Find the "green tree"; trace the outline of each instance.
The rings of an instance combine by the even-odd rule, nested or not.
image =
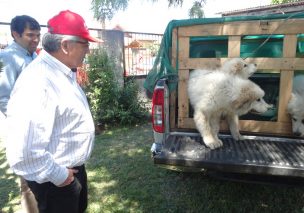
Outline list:
[[[295,2],[302,1],[300,0],[272,0],[271,3],[274,4],[281,4]]]
[[[194,5],[189,9],[189,17],[192,18],[203,18],[204,16],[204,12],[203,7],[205,3],[206,5],[206,0],[199,0],[201,1],[196,1],[192,4]]]
[[[171,6],[182,6],[183,2],[183,0],[168,0],[169,6],[168,4],[169,8]],[[158,1],[156,0],[151,0],[154,1]]]
[[[94,14],[94,18],[95,18],[102,23],[102,28],[105,29],[105,20],[111,20],[116,12],[120,10],[124,10],[127,8],[129,0],[92,0],[91,4],[92,6],[91,10],[92,9]]]
[[[132,1],[130,0],[92,0],[91,4],[91,8],[94,14],[94,18],[95,18],[102,23],[102,27],[105,28],[105,20],[111,20],[114,16],[116,12],[127,9],[129,1]],[[204,16],[203,7],[203,3],[207,2],[205,0],[195,0],[192,7],[189,11],[189,16],[193,18],[200,18]],[[184,0],[167,0],[168,2],[168,7],[177,6],[178,6],[182,7],[183,3]],[[148,1],[156,2],[159,0],[145,0]]]

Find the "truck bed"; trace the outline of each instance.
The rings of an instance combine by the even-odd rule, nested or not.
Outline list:
[[[223,172],[249,174],[282,176],[295,177],[304,177],[304,140],[298,139],[268,137],[252,136],[244,136],[246,140],[238,141],[234,141],[230,135],[220,135],[220,138],[223,142],[223,147],[213,150],[210,149],[203,144],[202,139],[199,134],[190,134],[187,136],[176,133],[169,136],[163,146],[161,153],[154,156],[154,163],[158,165],[168,166],[187,169],[208,170]]]

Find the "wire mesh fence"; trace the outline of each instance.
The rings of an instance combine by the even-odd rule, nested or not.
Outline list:
[[[124,32],[124,38],[122,43],[124,44],[123,59],[122,63],[124,67],[124,71],[123,75],[126,77],[133,76],[142,77],[146,76],[152,67],[163,36],[162,34],[145,33],[137,32]],[[10,23],[4,22],[0,22],[0,52],[14,39],[11,37],[10,28]],[[101,29],[92,29],[91,27],[90,32],[95,36],[101,35],[100,34]],[[41,25],[41,39],[47,31],[46,25]],[[90,48],[95,48],[97,45],[91,45]],[[41,48],[41,43],[38,47],[39,51]]]
[[[146,76],[152,67],[161,43],[162,38],[162,34],[141,33],[135,32],[125,32],[124,41],[125,46],[124,49],[125,72],[124,75],[127,76]]]

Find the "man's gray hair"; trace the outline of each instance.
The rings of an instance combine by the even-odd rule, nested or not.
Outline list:
[[[50,53],[58,51],[60,48],[62,39],[65,38],[61,35],[48,33],[48,32],[44,34],[42,41],[42,45],[44,50]]]
[[[60,49],[61,43],[62,40],[73,41],[81,41],[81,38],[77,36],[67,35],[55,34],[47,33],[45,34],[44,35],[42,41],[42,45],[45,51],[49,52],[50,53],[58,51]]]

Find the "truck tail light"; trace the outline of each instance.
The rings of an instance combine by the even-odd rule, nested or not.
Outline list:
[[[152,99],[152,122],[154,131],[161,133],[165,132],[164,131],[164,89],[162,88],[156,88],[154,91]]]

